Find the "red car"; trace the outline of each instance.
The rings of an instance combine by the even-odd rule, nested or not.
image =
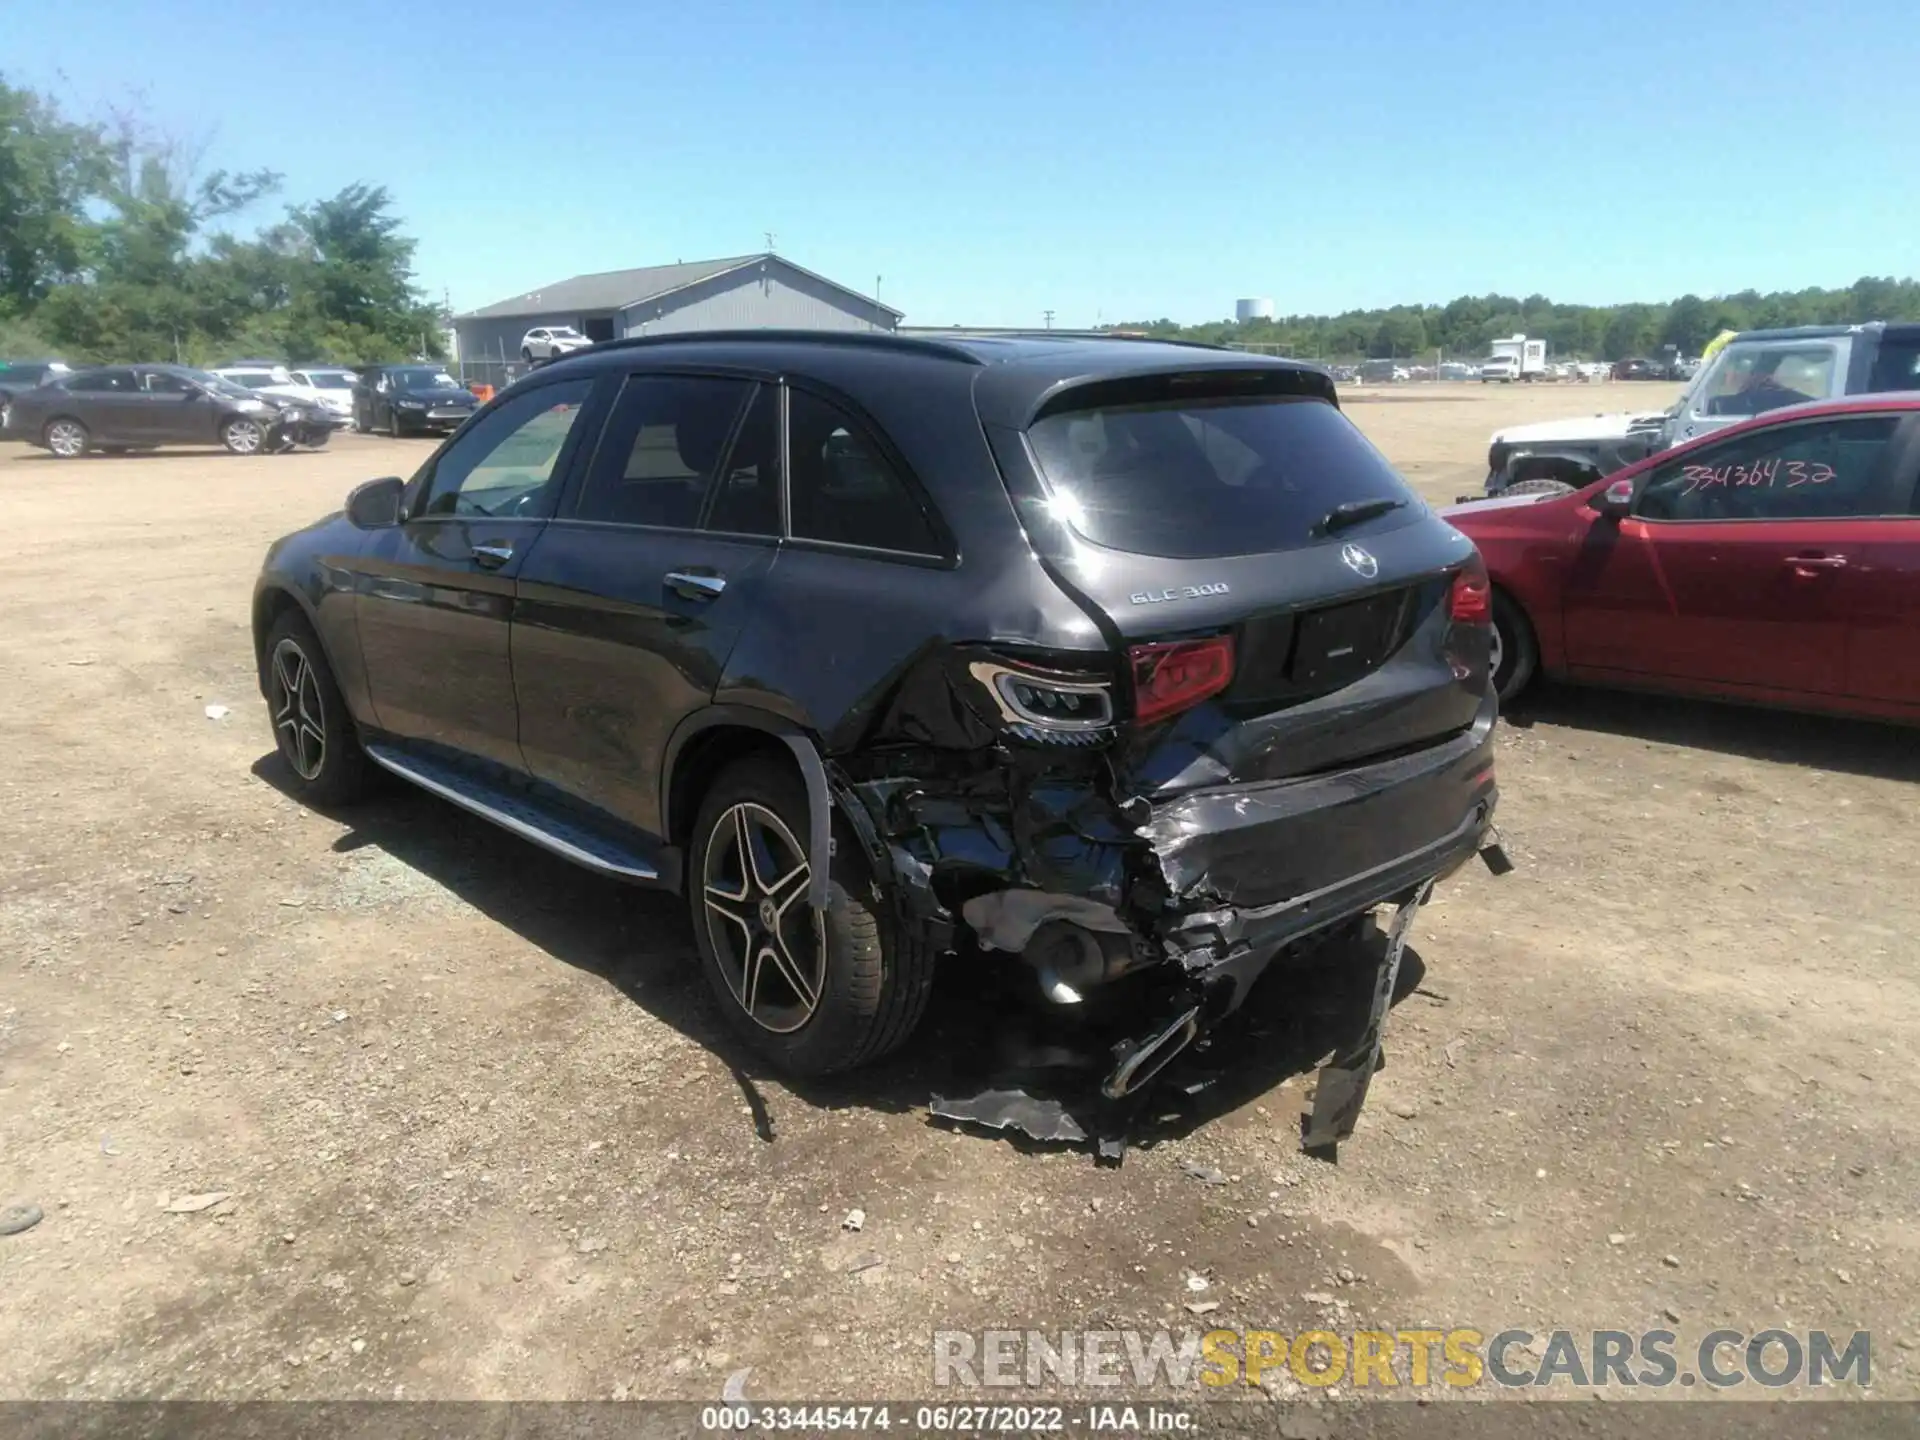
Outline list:
[[[1474,502],[1448,509],[1445,517],[1478,545],[1493,582],[1495,683],[1504,702],[1518,695],[1537,673],[1576,682],[1663,690],[1920,724],[1920,394],[1865,396],[1782,409],[1655,455],[1578,490]]]

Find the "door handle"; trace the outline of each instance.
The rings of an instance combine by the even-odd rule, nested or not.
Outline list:
[[[664,584],[684,598],[696,600],[710,600],[719,596],[726,587],[725,578],[719,575],[682,572],[670,572],[664,578]]]
[[[1813,572],[1825,570],[1840,570],[1846,568],[1848,562],[1845,556],[1818,554],[1789,556],[1783,562],[1797,574],[1811,575]]]
[[[491,569],[500,567],[512,559],[515,550],[511,543],[499,542],[484,542],[473,545],[470,552],[474,561],[483,567]]]

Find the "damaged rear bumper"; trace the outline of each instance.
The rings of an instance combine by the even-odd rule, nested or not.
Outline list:
[[[835,774],[836,788],[882,873],[891,871],[903,918],[934,940],[965,930],[982,950],[1017,953],[1036,971],[1036,992],[1067,1004],[1124,975],[1139,990],[1135,1017],[1113,1049],[1114,1064],[1104,1089],[1111,1098],[1132,1092],[1241,1004],[1255,980],[1283,955],[1307,951],[1345,923],[1388,903],[1400,905],[1489,846],[1497,797],[1492,758],[1496,704],[1489,693],[1471,725],[1433,743],[1337,770],[1274,781],[1197,789],[1159,799],[1125,794],[1124,772],[1106,756],[1081,754],[1044,761],[1006,753],[1000,766],[918,766],[912,753],[895,752],[876,775]]]
[[[1439,744],[1355,768],[1256,787],[1236,787],[1192,793],[1159,807],[1142,830],[1169,889],[1169,906],[1154,928],[1169,957],[1191,973],[1234,982],[1226,1009],[1238,1004],[1245,986],[1279,949],[1410,892],[1424,881],[1446,877],[1486,845],[1498,797],[1492,755],[1495,708],[1490,699],[1472,726]]]

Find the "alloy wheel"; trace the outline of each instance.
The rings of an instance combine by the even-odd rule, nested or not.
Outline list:
[[[823,915],[806,902],[811,871],[803,848],[782,820],[767,807],[749,801],[733,805],[718,818],[707,846],[702,880],[705,920],[712,949],[733,998],[754,1022],[772,1033],[788,1034],[803,1027],[818,1007],[825,982],[827,948]]]
[[[66,420],[57,420],[47,427],[46,438],[48,447],[54,454],[63,458],[71,458],[83,454],[87,441],[86,431],[77,422]]]
[[[276,736],[284,757],[303,780],[312,781],[318,777],[326,760],[326,735],[319,680],[312,664],[295,639],[281,639],[272,656],[269,703]]]
[[[251,420],[234,420],[227,425],[224,437],[229,449],[238,454],[252,454],[260,449],[264,438],[261,427]]]
[[[1503,633],[1499,624],[1495,623],[1491,628],[1489,644],[1489,674],[1497,682],[1503,661],[1505,645]]]

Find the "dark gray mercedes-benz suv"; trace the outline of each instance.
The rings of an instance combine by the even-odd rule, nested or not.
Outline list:
[[[283,758],[315,803],[344,803],[384,769],[606,876],[683,890],[709,981],[738,1032],[797,1073],[847,1068],[901,1045],[923,1015],[938,957],[1023,966],[1046,1005],[1117,1007],[1125,1021],[1105,1092],[1124,1095],[1237,1005],[1261,971],[1386,903],[1410,901],[1490,843],[1494,804],[1488,584],[1473,546],[1422,503],[1338,409],[1331,380],[1316,368],[1197,346],[1046,336],[929,338],[757,331],[605,343],[543,367],[490,402],[411,477],[361,485],[343,512],[276,543],[260,576],[252,614],[260,677]]]

